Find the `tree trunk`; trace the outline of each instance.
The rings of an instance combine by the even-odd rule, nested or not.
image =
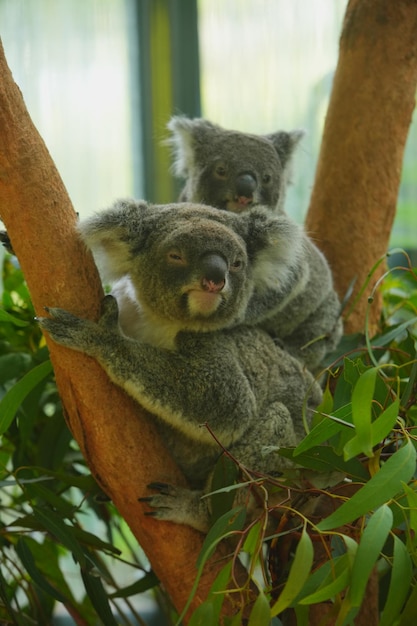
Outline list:
[[[314,186],[305,227],[323,251],[331,265],[338,293],[343,299],[352,281],[356,280],[353,297],[357,295],[374,264],[386,253],[395,213],[405,144],[414,107],[417,79],[417,0],[349,0],[340,41],[339,57],[326,119]],[[373,286],[385,269],[382,264],[372,277],[371,281],[346,322],[346,332],[359,332],[364,330],[367,301]],[[373,334],[377,328],[381,310],[381,301],[377,298],[370,309],[370,329]]]
[[[69,426],[85,457],[92,473],[124,518],[147,555],[155,571],[179,612],[183,610],[196,576],[196,560],[202,546],[203,535],[187,527],[154,520],[144,516],[143,504],[137,502],[139,497],[147,494],[147,483],[157,480],[184,483],[183,478],[156,434],[151,418],[119,388],[113,385],[99,365],[89,357],[54,344],[46,337],[55,372],[57,384]],[[32,123],[19,90],[13,81],[0,44],[0,198],[1,218],[4,222],[25,276],[37,315],[43,315],[45,305],[63,307],[83,317],[97,319],[103,294],[99,278],[92,257],[75,234],[76,216],[62,181],[42,140]],[[218,553],[205,570],[192,604],[193,609],[205,598],[215,576],[224,564]]]

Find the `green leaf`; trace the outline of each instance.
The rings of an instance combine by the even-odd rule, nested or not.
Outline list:
[[[19,407],[26,396],[45,378],[49,375],[52,370],[51,362],[49,360],[42,363],[31,370],[8,391],[0,402],[0,436],[7,430],[14,418]]]
[[[246,511],[244,507],[236,507],[218,519],[208,533],[205,539],[196,563],[197,567],[197,571],[192,588],[182,612],[175,624],[181,624],[182,620],[186,614],[197,589],[204,567],[208,559],[211,557],[220,541],[235,531],[242,529],[246,519]]]
[[[403,488],[407,498],[409,509],[409,524],[413,535],[412,538],[412,544],[414,547],[417,543],[417,495],[416,491],[407,485],[408,484],[403,483]]]
[[[118,626],[110,608],[107,595],[104,589],[100,578],[89,574],[81,567],[81,574],[87,594],[98,615],[106,626]]]
[[[416,468],[416,451],[410,440],[405,445],[394,453],[382,466],[380,470],[355,494],[328,517],[319,523],[317,527],[320,531],[326,531],[347,524],[387,502],[399,492],[401,482],[408,482],[412,477]]]
[[[270,606],[268,600],[263,592],[259,590],[259,594],[255,602],[251,611],[248,626],[269,626],[271,619],[271,613]]]
[[[355,459],[344,460],[340,455],[336,454],[332,447],[328,446],[314,446],[307,451],[296,456],[294,449],[288,448],[281,448],[279,452],[281,456],[292,459],[297,464],[309,469],[319,472],[334,472],[339,471],[351,477],[365,481],[369,479],[369,473],[359,460]]]
[[[408,381],[401,398],[401,404],[403,407],[407,405],[413,392],[415,388],[417,376],[417,352],[414,357],[414,362],[412,366]]]
[[[223,490],[223,488],[235,484],[238,474],[238,467],[227,455],[223,454],[218,461],[215,466],[211,483],[211,491],[215,492],[210,495],[212,513],[211,518],[212,523],[218,519],[232,508],[236,496],[236,492]]]
[[[382,441],[391,431],[397,421],[400,404],[399,400],[395,400],[392,404],[387,407],[381,414],[371,425],[371,446],[373,447]],[[357,435],[347,442],[344,447],[344,457],[346,461],[349,460],[363,452],[364,452],[360,438]]]
[[[358,544],[351,538],[345,535],[340,535],[340,538],[344,540],[346,550],[342,555],[325,562],[320,568],[315,570],[310,576],[303,588],[301,596],[296,600],[298,605],[306,605],[324,601],[332,597],[346,587],[349,581],[353,562],[357,551]],[[346,582],[344,579],[345,575],[347,578]]]
[[[259,553],[259,545],[263,540],[263,526],[261,521],[257,521],[250,529],[243,544],[242,551],[247,553],[253,556],[254,555]]]
[[[407,549],[399,538],[394,535],[394,547],[393,560],[390,584],[387,597],[380,621],[378,626],[392,626],[398,617],[404,602],[409,592],[412,578],[412,566],[411,557]]]
[[[220,614],[228,585],[231,578],[232,567],[233,563],[230,559],[218,574],[210,589],[210,596],[212,599],[213,612],[216,623],[220,621]]]
[[[309,575],[313,562],[314,552],[312,542],[304,526],[300,540],[297,547],[292,565],[285,585],[277,601],[273,606],[271,610],[271,616],[273,617],[279,614],[291,605],[291,604],[301,591]]]
[[[159,583],[158,577],[152,570],[148,572],[141,578],[135,582],[128,586],[118,590],[113,593],[109,594],[109,598],[128,598],[136,595],[154,587]]]
[[[362,452],[369,457],[373,457],[371,424],[372,420],[372,404],[377,372],[377,368],[370,368],[363,373],[357,381],[352,392],[352,419],[355,426],[356,436]]]
[[[6,311],[4,309],[0,309],[0,321],[3,322],[8,322],[12,323],[17,326],[22,327],[27,327],[29,323],[18,318],[10,314]]]
[[[417,584],[412,590],[405,607],[401,615],[400,621],[395,626],[408,626],[416,624],[417,614]]]
[[[350,570],[347,566],[348,560],[347,554],[339,558],[338,564],[341,566],[341,570],[339,574],[329,582],[326,581],[316,592],[305,597],[298,601],[301,605],[308,605],[323,602],[332,598],[346,588],[350,579]]]
[[[351,405],[349,404],[337,409],[332,416],[325,416],[308,434],[295,449],[294,454],[295,456],[303,452],[328,440],[337,434],[343,429],[351,427],[350,426],[349,422],[345,423],[345,419],[350,419],[351,415]]]
[[[0,383],[4,383],[21,377],[29,370],[32,363],[32,359],[30,355],[22,352],[23,353],[14,353],[6,354],[0,357]]]
[[[372,347],[379,347],[386,346],[389,344],[404,332],[410,325],[416,323],[417,317],[414,317],[400,324],[391,330],[377,338],[372,339]]]
[[[197,561],[197,567],[200,567],[214,552],[218,543],[228,534],[233,531],[242,529],[246,518],[246,510],[242,507],[236,507],[226,513],[220,518],[215,523],[210,529],[205,539]]]
[[[82,567],[87,567],[87,562],[86,557],[74,535],[72,527],[68,526],[61,518],[50,509],[45,509],[38,507],[33,507],[33,512],[36,519],[41,523],[44,528],[73,553],[74,557],[79,562]]]
[[[66,603],[67,598],[63,595],[48,582],[37,567],[32,554],[24,538],[19,538],[16,545],[16,552],[25,568],[35,584],[47,594],[59,602]]]
[[[210,600],[208,600],[199,605],[193,613],[188,623],[188,626],[207,626],[215,623],[214,618],[214,611],[212,603]]]
[[[383,505],[371,516],[366,526],[360,541],[352,569],[352,574],[351,583],[348,595],[352,606],[357,607],[361,606],[367,583],[373,568],[382,550],[392,526],[393,515],[390,509],[387,505]]]

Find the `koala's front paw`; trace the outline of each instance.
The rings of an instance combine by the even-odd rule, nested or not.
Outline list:
[[[83,351],[87,353],[91,353],[91,348],[97,340],[96,336],[98,325],[89,320],[79,318],[68,312],[63,309],[45,307],[45,310],[49,313],[50,317],[40,317],[36,318],[42,329],[47,331],[53,340],[58,343],[76,350]]]
[[[202,492],[174,486],[166,483],[155,482],[148,485],[148,488],[159,492],[151,496],[143,497],[137,499],[141,502],[146,502],[154,510],[145,512],[145,515],[154,517],[159,520],[170,521],[180,524],[185,524],[193,527],[203,532],[207,531],[209,527],[209,516],[206,499],[202,499]]]

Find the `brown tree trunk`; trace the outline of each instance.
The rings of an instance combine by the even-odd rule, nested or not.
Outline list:
[[[195,564],[202,545],[203,535],[187,527],[156,521],[144,516],[143,505],[137,501],[139,496],[146,495],[148,483],[155,480],[184,481],[157,435],[150,417],[119,388],[113,385],[98,364],[89,357],[56,345],[47,338],[59,391],[70,428],[82,451],[93,474],[129,525],[136,538],[147,554],[154,570],[180,612],[184,607],[196,576]],[[42,315],[44,305],[59,306],[85,317],[98,318],[102,289],[93,260],[75,233],[76,216],[62,181],[42,140],[32,123],[20,93],[11,76],[0,44],[0,200],[1,218],[5,224],[26,279],[37,315]],[[194,608],[205,598],[215,576],[224,563],[213,559],[203,576],[193,603]]]
[[[386,253],[395,213],[402,166],[404,148],[414,107],[417,79],[417,0],[349,0],[340,41],[339,57],[326,119],[314,186],[305,227],[325,254],[332,267],[338,293],[343,299],[352,280],[356,279],[353,298],[358,293],[372,267]],[[377,271],[346,322],[346,332],[364,331],[367,299],[377,279],[385,269],[382,265]],[[371,333],[377,329],[382,304],[377,298],[370,311]]]
[[[306,228],[325,254],[332,267],[336,288],[342,299],[354,279],[356,281],[350,303],[354,301],[374,265],[387,251],[395,214],[405,144],[414,107],[417,79],[417,0],[349,0],[340,40],[339,57],[326,119],[311,201],[306,220]],[[368,299],[376,282],[385,269],[385,263],[379,266],[345,323],[346,333],[364,332]],[[377,574],[373,573],[368,584],[366,600],[354,623],[358,626],[371,626],[379,623]],[[310,614],[311,623],[334,624],[334,620],[324,618],[330,608],[324,604],[311,607]],[[370,333],[376,332],[381,311],[381,300],[377,295],[370,310]]]

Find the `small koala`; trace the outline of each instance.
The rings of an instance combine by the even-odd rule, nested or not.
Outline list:
[[[203,119],[191,119],[175,115],[167,125],[172,137],[166,142],[171,145],[174,155],[174,171],[177,176],[185,179],[185,184],[180,197],[181,201],[198,202],[242,215],[260,203],[276,214],[283,213],[286,189],[290,181],[290,166],[293,153],[303,135],[303,131],[279,132],[263,136],[224,129]],[[303,233],[305,258],[303,272],[294,275],[292,289],[283,296],[280,282],[271,285],[271,280],[262,281],[262,276],[258,279],[244,319],[246,324],[259,326],[281,341],[283,346],[314,372],[319,371],[324,357],[336,347],[342,335],[341,306],[333,285],[331,270],[324,256],[307,235]]]
[[[136,338],[128,337],[119,324],[117,300],[109,294],[103,302],[103,315],[98,323],[77,317],[61,309],[47,309],[51,317],[39,319],[41,327],[57,342],[96,358],[112,380],[155,416],[157,428],[189,482],[190,490],[155,482],[151,485],[158,493],[144,499],[152,506],[154,517],[187,524],[206,531],[210,522],[207,498],[201,498],[203,489],[209,490],[210,476],[222,450],[211,434],[233,455],[250,469],[268,472],[281,471],[286,461],[269,447],[294,446],[304,435],[303,408],[307,397],[307,418],[321,400],[321,389],[313,377],[297,360],[286,353],[262,329],[238,324],[252,294],[257,278],[257,264],[266,272],[270,263],[274,272],[282,265],[285,278],[294,259],[292,241],[297,248],[299,228],[284,216],[272,216],[267,210],[260,208],[241,216],[194,204],[149,205],[144,202],[125,200],[81,223],[78,231],[105,271],[106,278],[119,281],[126,277],[131,290],[129,298],[138,303],[142,325],[135,328]]]

